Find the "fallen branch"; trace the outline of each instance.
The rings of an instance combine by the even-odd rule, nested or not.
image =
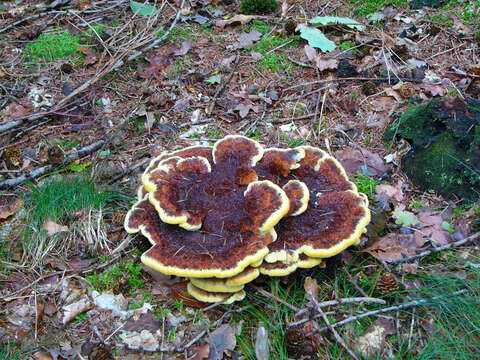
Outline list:
[[[302,311],[297,307],[281,299],[267,291],[259,287],[254,287],[256,291],[257,291],[263,295],[276,301],[283,305],[287,306],[290,310],[294,311],[298,312],[297,313]]]
[[[113,71],[117,70],[127,62],[134,60],[167,39],[173,29],[176,25],[181,15],[181,10],[183,7],[185,0],[183,0],[181,5],[173,21],[163,36],[152,42],[141,50],[136,51],[124,61],[123,58],[127,56],[126,52],[120,55],[116,59],[112,59],[111,64],[107,66],[93,77],[86,81],[57,103],[53,108],[48,111],[27,116],[21,119],[14,120],[0,127],[0,133],[22,125],[26,120],[31,121],[35,120],[48,114],[57,111],[64,105],[73,98],[86,90],[91,86],[96,83],[99,79]],[[70,13],[70,10],[65,12]]]
[[[337,341],[353,359],[358,360],[360,360],[359,359],[352,350],[349,349],[343,339],[333,327],[330,323],[325,313],[322,309],[320,305],[314,295],[309,291],[307,291],[308,295],[309,295],[310,301],[315,307],[315,309],[323,319],[328,328],[332,333]]]
[[[352,298],[346,298],[334,300],[325,301],[323,302],[317,303],[319,308],[344,304],[359,303],[363,303],[367,302],[380,304],[385,305],[386,301],[382,299],[375,298],[369,297],[354,297]],[[293,323],[289,324],[289,327],[297,326],[312,320],[311,318],[306,318]],[[296,313],[295,318],[301,316],[309,312],[311,309],[302,309]]]
[[[23,183],[28,180],[37,178],[55,169],[55,165],[47,165],[40,168],[33,170],[26,174],[12,179],[8,179],[0,182],[0,189],[4,189],[13,187]],[[76,152],[72,154],[67,155],[64,162],[61,164],[64,166],[76,160],[92,153],[96,151],[101,148],[104,144],[106,140],[100,140],[84,147],[80,149]]]
[[[299,87],[320,84],[329,83],[333,82],[354,81],[380,81],[384,82],[392,79],[380,77],[347,77],[345,78],[324,79],[310,82],[307,82],[289,87],[282,90],[283,92],[291,90]],[[401,77],[396,80],[418,83],[422,82],[421,80],[412,78],[405,78]]]
[[[209,115],[211,114],[219,96],[230,82],[232,79],[238,66],[240,57],[239,53],[237,53],[234,62],[231,72],[227,79],[221,84],[219,85],[209,106],[207,109],[206,114]]]
[[[431,254],[452,248],[459,247],[469,242],[477,240],[480,236],[480,232],[471,235],[461,240],[454,242],[435,248],[430,249],[422,252],[416,255],[411,256],[407,257],[391,262],[391,264],[399,264],[411,261],[423,257],[427,256]]]
[[[349,317],[341,321],[331,324],[332,329],[346,324],[366,317],[373,316],[387,312],[403,310],[404,309],[418,306],[427,305],[433,300],[451,296],[455,296],[463,294],[468,291],[464,289],[465,290],[460,290],[447,295],[441,296],[437,296],[430,299],[424,299],[410,302],[381,309],[370,311],[354,316]],[[312,331],[312,334],[319,333],[329,330],[328,326],[320,329]],[[313,318],[321,317],[318,315]]]

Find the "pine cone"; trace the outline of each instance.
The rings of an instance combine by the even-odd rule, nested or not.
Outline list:
[[[383,273],[377,283],[377,288],[381,294],[388,294],[397,290],[398,290],[399,286],[398,283],[393,274],[389,273]]]

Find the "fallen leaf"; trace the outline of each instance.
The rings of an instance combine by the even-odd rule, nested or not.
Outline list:
[[[138,16],[151,16],[155,15],[159,13],[159,10],[155,7],[146,3],[143,3],[131,0],[130,3],[130,7],[133,13]]]
[[[306,277],[304,283],[304,290],[306,291],[308,299],[311,295],[312,296],[315,298],[317,298],[319,293],[319,287],[316,279],[310,278],[312,277]]]
[[[245,101],[236,106],[234,109],[235,111],[239,111],[239,114],[241,118],[245,118],[252,109],[256,114],[259,110],[258,106],[253,105],[251,102]]]
[[[65,325],[72,321],[76,316],[85,312],[91,309],[92,306],[88,298],[85,297],[81,299],[80,300],[68,305],[62,307],[63,312],[62,323]]]
[[[317,67],[320,71],[322,71],[330,69],[337,69],[338,67],[338,60],[336,59],[330,58],[326,58],[319,56],[316,57],[315,63]]]
[[[43,229],[46,230],[48,235],[51,236],[61,232],[68,232],[69,230],[70,229],[66,226],[55,223],[54,221],[49,220],[44,224]]]
[[[222,28],[223,28],[228,25],[240,25],[238,24],[244,25],[248,23],[252,20],[258,17],[259,16],[247,15],[235,15],[235,16],[227,20],[220,20],[216,21],[215,26]]]
[[[177,56],[181,56],[186,55],[191,48],[192,46],[192,40],[190,39],[188,39],[181,42],[180,48],[174,51],[174,55]]]
[[[328,16],[316,16],[309,21],[310,24],[315,25],[339,25],[337,24],[345,25],[350,28],[353,29],[363,31],[366,27],[353,19],[344,17]]]
[[[409,227],[417,225],[419,221],[416,215],[411,212],[407,211],[395,210],[392,215],[396,219],[395,223],[404,227]]]
[[[22,117],[24,115],[28,112],[28,109],[18,103],[12,102],[0,112],[0,116],[1,122],[5,122],[13,119]]]
[[[389,170],[381,156],[366,149],[356,146],[358,147],[348,147],[335,153],[335,157],[339,160],[348,173],[354,175],[360,173],[369,176],[379,176],[384,174]]]
[[[160,345],[158,341],[159,337],[156,333],[154,334],[147,330],[141,330],[140,332],[130,331],[124,331],[123,329],[119,335],[120,338],[127,348],[134,350],[143,350],[152,352],[157,350]]]
[[[235,333],[233,329],[230,325],[222,325],[210,334],[206,342],[210,344],[210,351],[208,359],[211,360],[219,360],[223,359],[223,355],[226,350],[234,350],[236,344],[236,340]]]
[[[395,186],[387,184],[381,184],[376,186],[375,190],[376,196],[375,194],[375,199],[380,202],[391,201],[394,203],[402,202],[404,198],[402,187],[403,183],[399,181]]]
[[[381,356],[383,359],[388,357],[388,350],[387,336],[396,333],[394,322],[395,321],[383,318],[378,318],[369,327],[363,335],[358,338],[356,346],[357,350],[365,357],[376,357]]]
[[[317,53],[316,50],[312,47],[308,45],[305,45],[304,48],[305,54],[306,54],[308,59],[312,62],[316,62],[315,61],[317,57]]]
[[[204,360],[208,358],[210,350],[210,345],[208,344],[203,344],[205,345],[195,347],[193,350],[193,357],[192,357],[188,359],[195,360]]]
[[[175,300],[179,300],[183,301],[186,306],[197,308],[202,308],[206,306],[206,304],[195,299],[188,293],[187,288],[188,281],[182,281],[174,284],[170,287],[170,291],[171,295]]]
[[[375,242],[364,250],[363,251],[368,253],[382,261],[390,262],[402,259],[402,258],[415,255],[420,248],[416,242],[414,236],[410,234],[404,235],[402,234],[390,233]]]
[[[260,323],[260,325],[257,330],[255,342],[255,349],[256,359],[259,360],[269,360],[270,351],[269,350],[269,345],[268,332],[263,323]]]
[[[233,49],[243,49],[252,45],[257,41],[261,39],[262,35],[263,34],[256,30],[252,30],[251,32],[247,33],[243,32],[239,35],[238,40],[239,41],[233,44]]]
[[[313,321],[308,321],[308,322],[299,327],[290,328],[287,332],[285,338],[286,347],[290,358],[298,359],[303,358],[312,359],[317,358],[319,348],[323,345],[322,338],[319,334],[315,334],[314,331],[318,329],[317,323]]]
[[[24,203],[23,199],[12,196],[2,196],[0,199],[0,219],[5,219],[16,213],[17,211],[21,209]]]
[[[419,231],[416,231],[415,234],[416,240],[420,247],[422,245],[428,241],[432,241],[436,245],[445,245],[449,243],[449,234],[443,226],[444,220],[441,216],[434,214],[426,212],[422,212],[418,214],[418,218],[422,226]]]
[[[335,43],[327,38],[319,29],[308,26],[303,26],[300,30],[300,37],[308,41],[309,45],[314,48],[318,48],[324,52],[329,52],[334,51],[336,47]]]
[[[150,63],[145,66],[139,66],[138,73],[141,76],[145,78],[154,78],[159,79],[163,70],[170,66],[173,61],[173,57],[177,47],[173,44],[168,44],[158,49],[151,55],[145,58]]]

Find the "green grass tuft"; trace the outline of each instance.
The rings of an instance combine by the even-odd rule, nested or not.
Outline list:
[[[48,179],[40,185],[31,185],[31,195],[27,202],[27,206],[30,210],[30,217],[35,227],[41,226],[48,220],[57,221],[65,219],[74,213],[82,209],[94,208],[99,209],[105,206],[107,202],[113,195],[113,193],[100,190],[87,178],[82,176],[61,176]]]
[[[82,45],[79,44],[80,36],[74,35],[67,32],[63,32],[59,33],[54,33],[42,34],[34,41],[26,46],[24,54],[26,59],[31,63],[46,62],[51,62],[60,59],[67,59],[80,57],[81,53],[76,49]]]

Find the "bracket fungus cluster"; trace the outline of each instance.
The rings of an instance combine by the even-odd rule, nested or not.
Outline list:
[[[273,276],[284,276],[298,269],[324,265],[323,259],[336,255],[350,245],[357,244],[370,219],[366,195],[357,192],[356,186],[349,181],[344,170],[337,160],[318,148],[304,146],[293,149],[265,148],[254,140],[241,136],[226,136],[211,146],[195,146],[162,154],[152,160],[142,176],[142,184],[138,191],[138,200],[126,216],[125,227],[128,233],[141,232],[153,246],[142,255],[142,263],[160,272],[189,278],[188,293],[200,301],[230,303],[245,298],[244,286],[262,274]]]

